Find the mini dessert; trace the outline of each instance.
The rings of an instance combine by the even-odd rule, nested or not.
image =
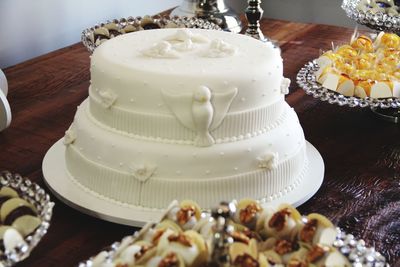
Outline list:
[[[261,215],[262,209],[260,205],[257,201],[250,199],[244,199],[238,202],[237,206],[238,210],[235,217],[235,221],[240,224],[244,225],[249,228],[255,230],[260,228],[261,219],[260,221],[259,218]],[[259,222],[258,224],[256,223]]]
[[[183,227],[178,230],[157,226],[173,224],[188,227],[190,225],[180,224],[180,216],[170,216],[190,207],[199,207],[193,201],[185,201],[171,205],[159,224],[150,224],[142,230],[135,238],[129,237],[124,239],[118,249],[109,256],[107,252],[103,251],[93,258],[90,266],[95,267],[145,267],[186,267],[199,266],[205,267],[218,266],[210,260],[215,258],[214,254],[222,256],[219,259],[228,263],[222,266],[241,267],[266,267],[270,266],[281,267],[285,266],[294,267],[312,266],[319,267],[350,267],[351,265],[347,258],[338,251],[333,245],[337,232],[333,225],[326,217],[314,213],[302,218],[296,209],[288,205],[282,205],[275,209],[264,209],[256,200],[245,199],[236,203],[236,211],[227,222],[226,232],[227,236],[227,246],[224,251],[216,251],[220,246],[215,244],[216,224],[215,220],[203,214],[200,219],[191,224],[192,229],[183,231]],[[211,243],[200,232],[205,226],[212,231]],[[148,241],[149,236],[158,237]],[[160,235],[159,229],[164,229]],[[224,233],[218,232],[219,236]]]
[[[313,245],[319,244],[326,245],[332,244],[336,237],[336,232],[332,223],[325,217],[319,214],[314,213],[307,215],[306,222],[302,227],[299,232],[298,238],[303,242],[308,244]]]
[[[263,231],[265,236],[272,236],[284,239],[292,240],[299,227],[302,225],[301,215],[296,209],[289,205],[281,205],[277,211],[273,210],[272,209],[265,213],[264,227]]]
[[[381,32],[374,40],[366,36],[353,36],[349,45],[343,45],[324,53],[316,60],[320,68],[315,74],[318,82],[324,87],[330,90],[335,91],[346,96],[356,96],[362,98],[370,97],[373,98],[381,98],[400,97],[400,73],[399,69],[400,55],[400,37],[393,33],[389,33]]]
[[[18,193],[13,189],[9,187],[5,186],[0,189],[0,214],[1,224],[4,225],[11,226],[17,230],[24,237],[29,235],[34,232],[41,222],[38,216],[38,212],[34,206],[23,199],[19,197]]]
[[[30,235],[38,228],[41,223],[41,220],[35,207],[24,199],[20,198],[18,192],[7,186],[3,186],[0,190],[0,219],[1,223],[0,228],[0,255],[4,251],[9,251],[13,249],[18,245],[25,244],[24,238]]]
[[[188,19],[183,17],[175,17],[171,18],[167,17],[152,16],[143,16],[145,17],[127,18],[123,18],[98,25],[92,28],[84,30],[82,37],[82,41],[91,53],[97,47],[108,40],[121,35],[144,30],[167,28],[194,28],[203,27],[213,29],[220,30],[219,26],[211,22],[205,21],[199,18],[192,18]]]
[[[191,201],[182,201],[180,205],[180,206],[175,207],[170,210],[167,215],[168,218],[176,222],[181,226],[183,230],[192,229],[199,219],[200,219],[201,213],[200,207],[195,202]]]
[[[120,25],[115,22],[110,22],[103,25],[94,29],[91,33],[89,37],[90,41],[97,46],[110,39],[123,34],[142,30],[149,29],[158,29],[162,26],[159,21],[158,23],[152,18],[148,16],[144,16],[138,23],[130,24],[124,24],[124,26]],[[166,25],[169,27],[176,27],[176,25]]]

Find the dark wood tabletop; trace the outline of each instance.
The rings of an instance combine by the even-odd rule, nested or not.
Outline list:
[[[317,148],[323,157],[326,169],[324,181],[318,193],[299,208],[302,213],[318,212],[325,215],[341,228],[359,238],[364,239],[369,246],[373,246],[384,255],[393,266],[400,265],[400,127],[376,118],[369,109],[342,107],[317,100],[308,95],[296,85],[295,78],[298,71],[305,63],[319,56],[320,50],[328,50],[333,42],[338,45],[348,41],[354,30],[339,27],[313,24],[307,24],[265,19],[262,23],[263,33],[279,43],[284,61],[284,74],[292,80],[287,101],[297,112],[307,140]],[[83,214],[69,207],[56,199],[44,185],[42,173],[42,160],[47,150],[62,137],[72,121],[77,106],[88,96],[89,78],[89,54],[81,43],[79,43],[23,63],[4,69],[9,85],[8,99],[12,109],[13,119],[10,127],[0,134],[0,169],[21,173],[45,188],[56,204],[51,226],[47,234],[28,258],[16,266],[75,266],[81,261],[97,253],[104,247],[134,232],[134,228],[103,221]]]

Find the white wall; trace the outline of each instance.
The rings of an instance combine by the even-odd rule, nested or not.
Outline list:
[[[147,14],[151,15],[178,5],[184,0],[75,0],[74,0],[0,0],[0,68],[4,68],[37,56],[80,41],[80,35],[82,30],[95,24],[110,19],[131,16],[142,16]],[[340,7],[342,0],[262,0],[265,17],[276,18],[306,22],[314,22],[352,27],[354,23],[346,17],[344,12]],[[247,6],[247,0],[224,0],[242,14]]]
[[[0,68],[4,68],[37,56],[80,41],[80,35],[82,30],[95,24],[109,19],[133,16],[139,16],[155,14],[180,4],[181,0],[77,0],[0,0]]]
[[[302,22],[328,24],[354,28],[355,22],[348,18],[345,13],[341,8],[342,0],[262,0],[262,7],[264,11],[264,17],[288,20]],[[247,6],[247,0],[228,0],[227,3],[229,3],[232,8],[238,11],[243,11]]]

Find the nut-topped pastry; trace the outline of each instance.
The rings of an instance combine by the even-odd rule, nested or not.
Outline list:
[[[229,255],[231,262],[232,266],[243,267],[258,267],[259,265],[258,258],[258,254],[257,243],[255,239],[252,239],[247,242],[243,242],[239,241],[235,242],[230,246],[229,251]]]
[[[163,254],[164,255],[154,257],[154,258],[149,261],[146,266],[149,267],[185,267],[185,264],[183,259],[182,256],[174,252],[167,252]]]
[[[302,223],[300,213],[296,209],[291,206],[287,205],[282,205],[276,210],[270,209],[266,216],[264,223],[264,228],[263,230],[267,236],[273,236],[278,238],[292,240],[295,233]]]
[[[120,256],[117,262],[117,266],[119,265],[118,264],[122,266],[126,265],[129,266],[139,265],[142,263],[146,262],[150,259],[156,255],[156,247],[152,243],[144,241],[139,241],[125,248],[120,255]]]
[[[191,230],[181,233],[174,233],[168,229],[160,239],[160,240],[157,246],[157,253],[158,255],[162,254],[166,252],[173,252],[182,256],[186,266],[204,266],[207,260],[207,250],[206,245],[202,237],[196,232]]]
[[[110,255],[103,251],[94,258],[90,266],[95,267],[206,267],[220,266],[215,261],[215,255],[220,255],[220,259],[226,267],[282,267],[286,266],[293,267],[350,267],[350,261],[332,245],[337,233],[332,223],[322,215],[314,213],[302,218],[296,209],[289,205],[281,205],[277,208],[263,208],[258,201],[247,199],[235,202],[236,208],[231,215],[222,218],[202,216],[198,219],[194,214],[200,214],[201,210],[197,204],[191,201],[177,202],[172,204],[159,224],[148,224],[137,236],[125,238],[118,249]],[[192,214],[196,222],[189,225],[185,225]],[[183,223],[179,224],[180,212],[185,212]],[[223,234],[218,228],[222,221],[225,225]],[[215,242],[223,242],[223,244],[209,242],[210,231]],[[215,250],[224,249],[224,254],[215,254]],[[207,239],[200,233],[207,228]],[[182,225],[188,228],[192,227],[192,229],[182,230]],[[225,234],[227,239],[218,238]]]
[[[316,244],[331,245],[336,238],[336,231],[332,223],[324,216],[320,214],[312,213],[307,216],[307,221],[299,231],[299,240],[305,243],[316,245]]]
[[[196,203],[192,201],[186,200],[181,202],[179,206],[175,206],[170,209],[167,213],[166,217],[171,220],[177,223],[183,230],[192,229],[196,223],[200,220],[201,215],[201,211],[200,208],[197,203]]]
[[[260,204],[256,201],[251,199],[243,199],[238,202],[237,207],[238,211],[236,212],[235,221],[240,224],[244,225],[249,228],[253,230],[258,229],[261,227],[262,221],[261,214],[262,216],[263,209]]]
[[[350,44],[343,45],[326,52],[316,60],[320,68],[315,74],[317,81],[326,88],[337,92],[346,96],[356,96],[362,98],[370,97],[373,98],[379,98],[400,97],[400,74],[399,70],[400,54],[400,38],[397,34],[381,32],[374,40],[366,36],[353,36]]]

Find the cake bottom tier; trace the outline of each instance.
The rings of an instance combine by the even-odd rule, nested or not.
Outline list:
[[[283,116],[273,129],[265,133],[243,140],[218,144],[205,148],[182,144],[163,143],[156,139],[152,141],[138,139],[98,123],[90,114],[87,100],[78,109],[71,129],[74,138],[67,143],[65,158],[69,176],[89,193],[97,197],[126,205],[149,208],[162,209],[173,200],[193,199],[203,207],[209,208],[222,200],[253,198],[267,201],[286,194],[300,184],[307,167],[304,135],[295,113],[287,104]]]

